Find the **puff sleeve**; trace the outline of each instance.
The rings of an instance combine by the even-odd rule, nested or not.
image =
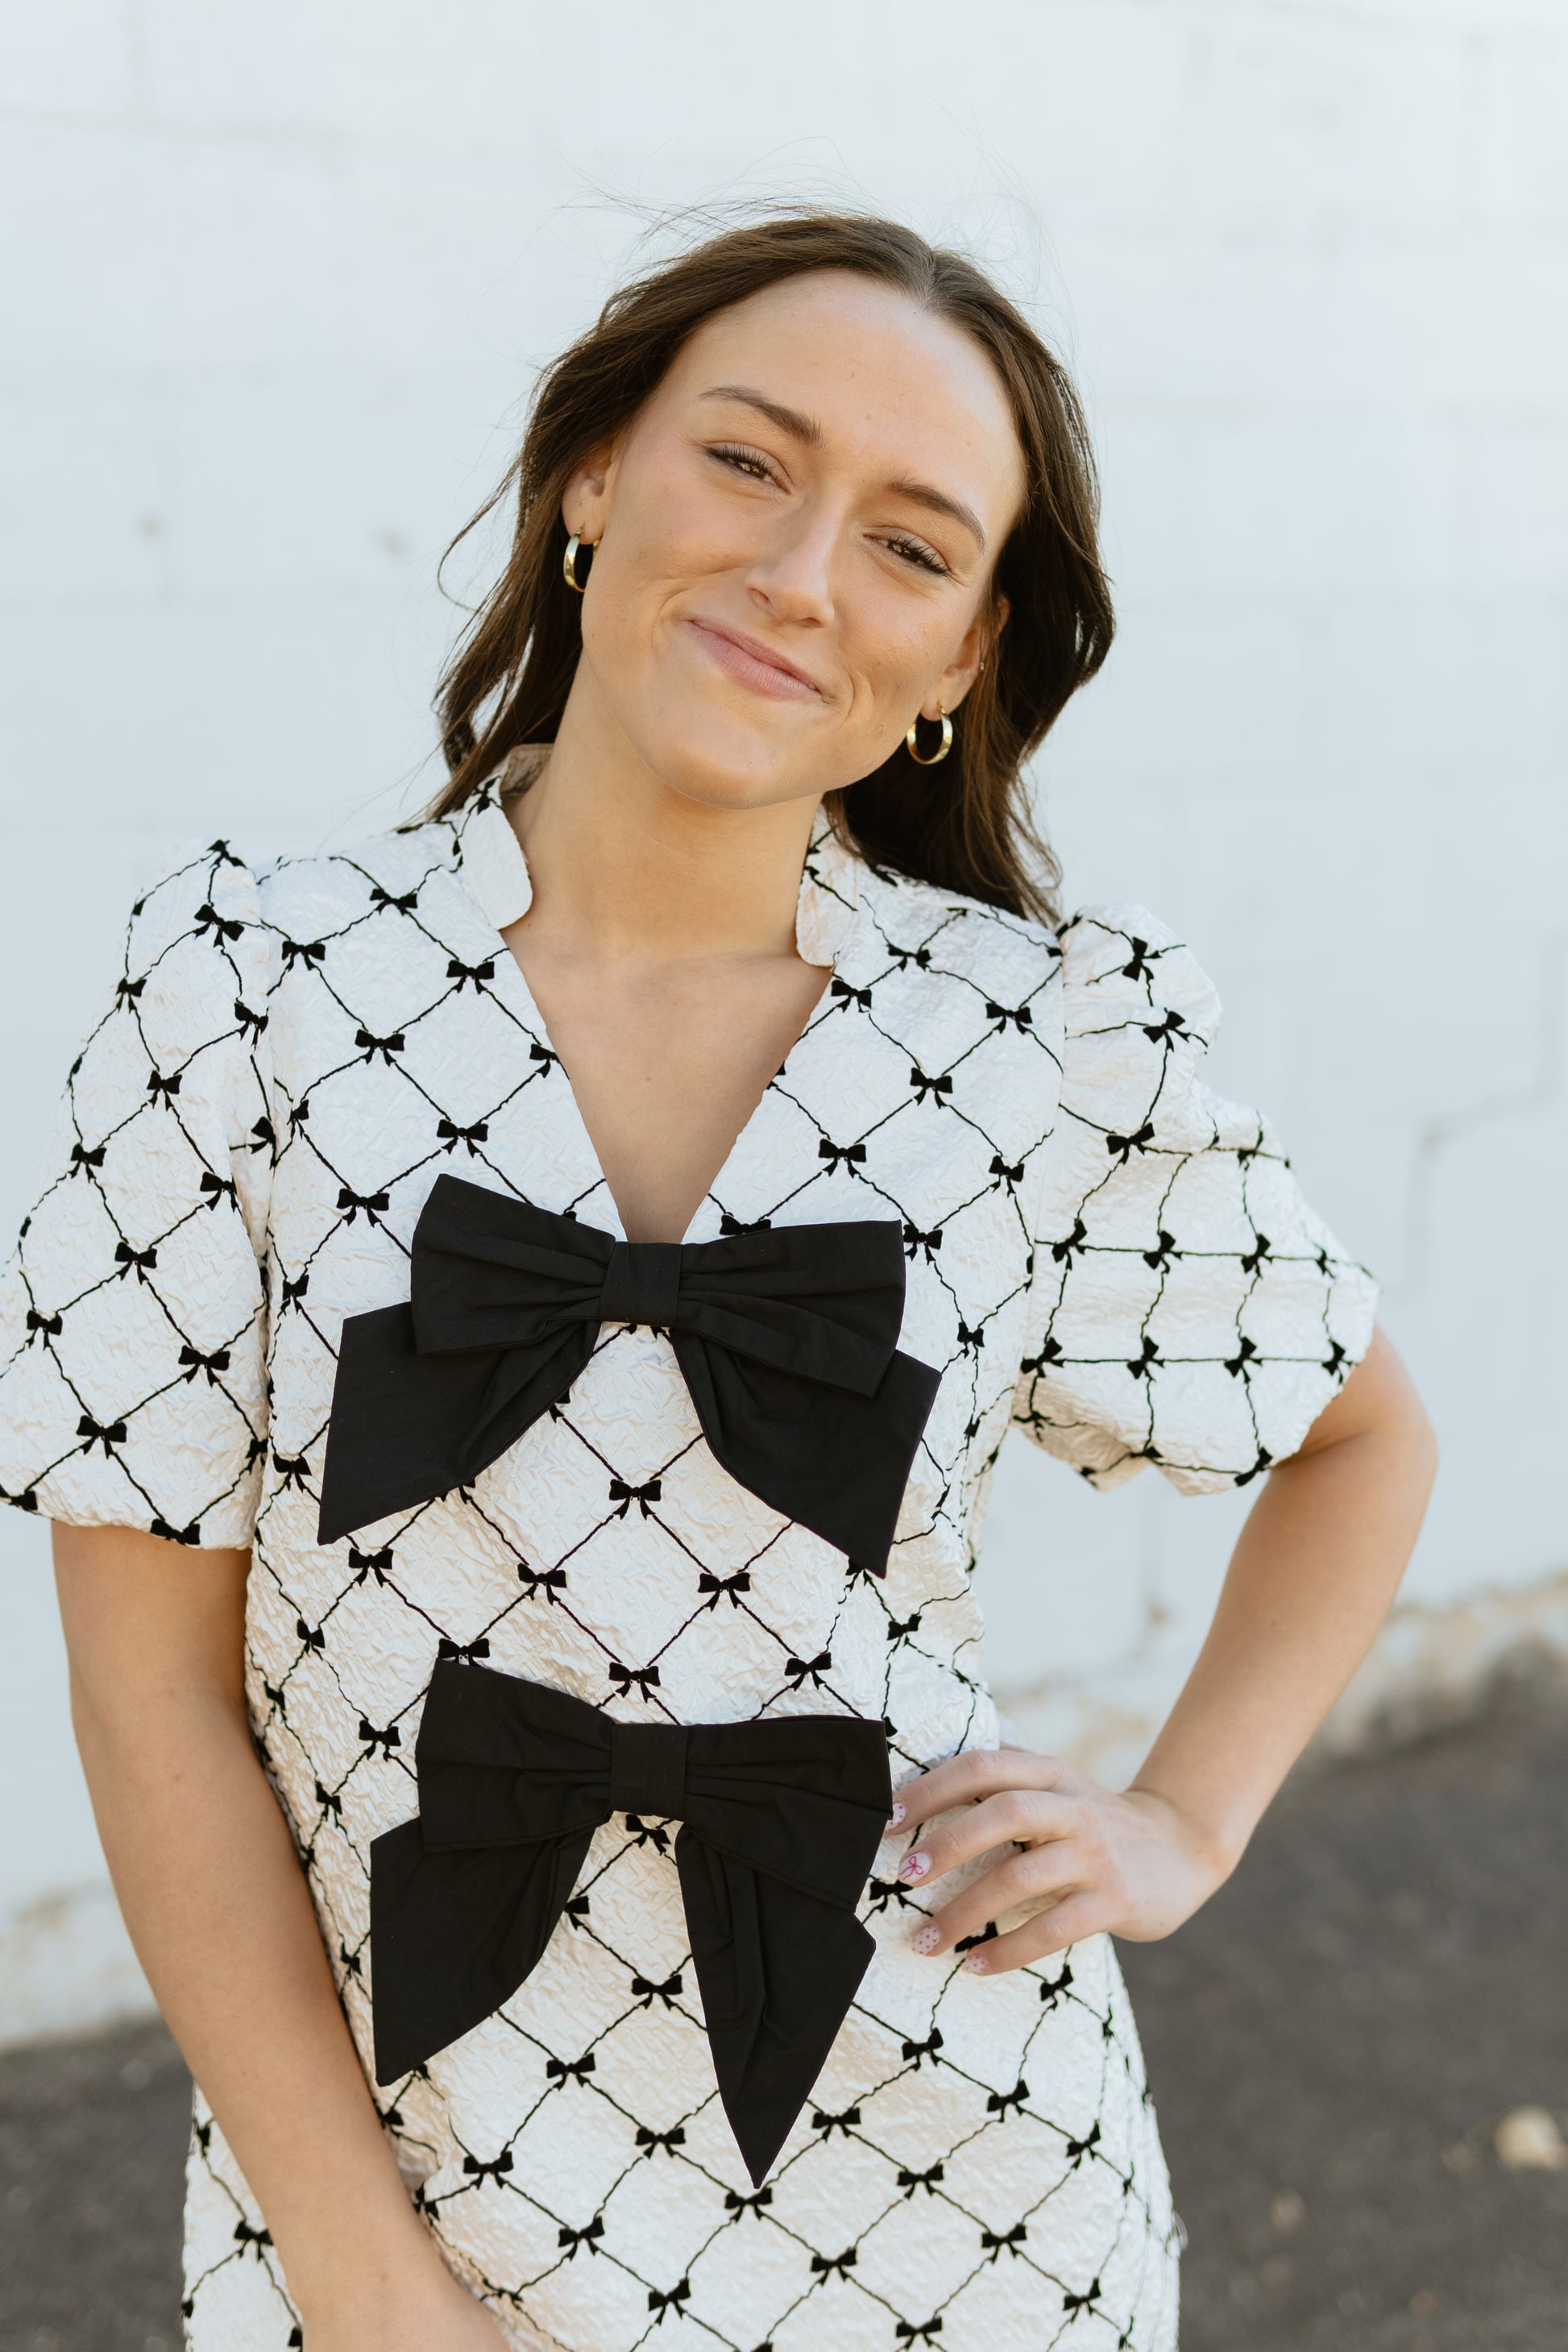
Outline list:
[[[245,1547],[251,1539],[267,1427],[265,1236],[273,1150],[266,1052],[272,960],[254,877],[218,843],[168,874],[132,909],[122,974],[110,1004],[71,1068],[46,1184],[0,1286],[0,1486],[7,1501],[68,1523],[130,1526],[202,1547]]]
[[[1371,1342],[1376,1292],[1372,1277],[1346,1255],[1304,1200],[1273,1129],[1258,1113],[1218,1098],[1201,1083],[1202,1062],[1219,1024],[1217,997],[1188,950],[1141,908],[1089,909],[1063,929],[1064,1055],[1058,1120],[1047,1147],[1036,1219],[1030,1321],[1012,1416],[1040,1446],[1106,1489],[1152,1463],[1186,1493],[1240,1486],[1295,1450]]]

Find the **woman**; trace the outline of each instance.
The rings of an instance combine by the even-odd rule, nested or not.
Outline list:
[[[972,267],[889,224],[805,214],[726,234],[624,292],[542,381],[519,465],[514,551],[444,683],[447,789],[427,820],[357,849],[250,872],[217,844],[138,902],[118,999],[71,1074],[59,1173],[30,1221],[8,1291],[3,1478],[12,1498],[54,1519],[78,1734],[126,1919],[200,2087],[189,2183],[186,2326],[197,2352],[443,2352],[687,2343],[735,2347],[1174,2344],[1176,2225],[1110,1936],[1163,1937],[1212,1894],[1384,1615],[1427,1493],[1431,1437],[1373,1313],[1373,1288],[1302,1203],[1268,1129],[1198,1083],[1215,1001],[1184,947],[1137,909],[1053,919],[1018,769],[1110,643],[1089,456],[1072,390],[1024,320]],[[1153,1463],[1191,1492],[1260,1481],[1203,1657],[1133,1787],[1112,1794],[1057,1759],[999,1746],[968,1581],[989,1473],[1010,1421],[1100,1486]]]

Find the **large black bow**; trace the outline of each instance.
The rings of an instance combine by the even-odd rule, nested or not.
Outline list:
[[[881,1724],[849,1717],[807,1716],[689,1727],[617,1721],[570,1694],[449,1660],[436,1664],[416,1744],[420,1815],[371,1843],[373,2003],[376,2080],[393,2084],[502,2006],[538,1964],[571,1895],[595,1828],[619,1811],[682,1821],[674,1846],[690,1946],[721,2098],[753,2181],[762,2182],[817,2077],[871,1957],[873,1939],[854,1914],[892,1804],[886,1738]]]
[[[625,1244],[591,1226],[443,1174],[426,1200],[413,1236],[410,1303],[347,1318],[343,1326],[322,1487],[318,1539],[328,1543],[369,1522],[469,1483],[570,1389],[590,1357],[601,1322],[639,1323],[668,1330],[711,1452],[737,1482],[871,1570],[884,1566],[915,1449],[939,1384],[939,1373],[897,1350],[906,1279],[899,1223],[863,1221],[756,1230],[700,1244]]]

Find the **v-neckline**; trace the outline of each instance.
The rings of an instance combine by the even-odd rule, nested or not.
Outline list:
[[[616,1240],[626,1240],[625,1222],[565,1063],[554,1045],[523,967],[504,936],[531,905],[532,887],[525,855],[494,788],[487,783],[451,818],[459,869],[492,929],[521,1024],[560,1070],[574,1129],[595,1180],[588,1194],[601,1193],[609,1213],[602,1227]],[[768,1078],[690,1215],[678,1245],[689,1244],[710,1211],[723,1215],[720,1189],[797,1054],[823,1014],[838,962],[858,917],[858,861],[834,836],[824,814],[819,814],[804,861],[795,919],[795,944],[803,961],[827,970],[828,978],[776,1071]]]

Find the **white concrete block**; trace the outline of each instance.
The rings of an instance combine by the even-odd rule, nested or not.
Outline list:
[[[336,0],[330,8],[312,8],[291,0],[231,0],[221,12],[201,6],[198,0],[140,0],[143,84],[149,111],[159,123],[185,131],[342,139],[346,132],[385,128],[375,102],[389,79],[405,93],[419,85],[419,67],[429,62],[409,47],[421,12],[392,5],[372,8],[356,0]],[[429,29],[463,55],[458,10]],[[451,77],[437,75],[437,89]]]
[[[1102,491],[1102,548],[1107,569],[1117,588],[1134,582],[1142,594],[1184,592],[1193,576],[1190,475],[1194,421],[1158,406],[1131,407],[1110,400],[1098,404],[1092,426]]]
[[[1146,223],[1141,234],[1079,225],[1061,239],[1061,271],[1072,289],[1076,364],[1098,407],[1120,404],[1181,416],[1218,403],[1229,410],[1278,400],[1283,384],[1304,398],[1317,395],[1325,380],[1325,352],[1332,343],[1333,258],[1318,248],[1272,242],[1251,245],[1213,236],[1178,207],[1168,219]]]
[[[1278,776],[1293,769],[1301,753],[1308,691],[1307,646],[1294,614],[1243,596],[1153,597],[1131,589],[1121,595],[1121,629],[1110,663],[1075,719],[1071,755],[1076,773],[1096,779],[1144,776],[1154,764],[1167,788],[1219,773]]]
[[[1309,746],[1297,770],[1218,777],[1185,795],[1188,816],[1180,885],[1195,910],[1186,920],[1219,933],[1250,960],[1249,990],[1288,980],[1287,958],[1321,952],[1325,924],[1347,956],[1353,942],[1364,971],[1366,953],[1392,961],[1412,939],[1429,937],[1428,891],[1439,842],[1426,772],[1344,759],[1332,702],[1340,682],[1326,656],[1331,601],[1314,597],[1302,617],[1310,677]],[[1279,905],[1279,879],[1288,873],[1292,884],[1287,907]],[[1225,856],[1212,854],[1216,838],[1227,844]]]
[[[134,97],[133,7],[131,0],[12,0],[0,13],[0,83],[6,112],[14,116],[34,110],[53,121],[109,116],[125,111]]]
[[[1330,234],[1361,241],[1392,227],[1428,235],[1457,215],[1467,92],[1467,51],[1457,29],[1380,23],[1371,11],[1323,18],[1293,7],[1247,8],[1204,11],[1204,62],[1197,113],[1186,150],[1188,179],[1210,228],[1244,241]]]
[[[542,18],[531,46],[531,69],[561,90],[561,136],[589,163],[620,156],[658,191],[660,180],[706,153],[714,156],[725,179],[769,165],[777,148],[814,141],[841,147],[851,173],[860,164],[858,135],[878,112],[867,100],[876,86],[877,63],[889,48],[886,16],[864,1],[802,0],[782,41],[757,26],[752,37],[738,41],[736,19],[721,0],[672,0],[658,12],[631,0],[615,0],[599,20],[556,10]],[[880,163],[898,153],[883,118],[874,142]],[[902,23],[890,47],[910,54]]]
[[[319,593],[429,596],[442,551],[466,496],[483,436],[469,428],[447,381],[434,371],[412,377],[354,369],[324,374],[245,376],[192,389],[179,399],[171,522],[173,582],[181,595],[202,601],[240,589],[248,597]]]
[[[986,1651],[994,1671],[1010,1690],[1080,1679],[1113,1664],[1142,1639],[1147,1571],[1142,1516],[1130,1488],[1100,1496],[1015,1431],[1007,1439],[997,1465],[975,1587],[986,1617]]]
[[[1313,374],[1336,397],[1364,397],[1369,388],[1384,403],[1394,398],[1419,410],[1435,402],[1447,409],[1488,406],[1509,411],[1537,404],[1550,415],[1559,406],[1568,347],[1568,249],[1556,241],[1493,236],[1407,241],[1395,251],[1358,242],[1347,247],[1331,272],[1331,332],[1323,337]]]
[[[1551,424],[1515,422],[1480,428],[1475,436],[1469,487],[1469,547],[1480,575],[1491,586],[1562,593],[1568,585],[1568,426],[1560,419]]]
[[[155,2002],[135,1956],[107,1878],[56,1888],[24,1906],[0,1913],[0,2047],[89,2032],[155,2011]]]
[[[953,39],[954,19],[944,0],[908,0],[898,15],[896,37],[875,44],[878,72],[890,71],[895,93],[891,120],[908,121],[911,96],[925,120],[918,127],[931,164],[967,171],[976,182],[988,163],[991,179],[1026,189],[1049,234],[1070,223],[1123,224],[1143,233],[1150,220],[1163,221],[1178,205],[1185,154],[1194,40],[1190,10],[1141,5],[1138,0],[994,0],[971,37]],[[864,107],[867,132],[887,133],[875,101]],[[866,14],[887,27],[886,15],[873,6]]]
[[[50,1562],[47,1528],[35,1517],[7,1509],[0,1534],[0,1717],[15,1773],[4,1841],[0,1841],[0,1919],[28,1903],[40,1886],[101,1879],[104,1865],[69,1720],[67,1669]]]
[[[1192,431],[1184,478],[1186,488],[1185,540],[1191,580],[1211,589],[1257,587],[1290,594],[1353,583],[1358,593],[1386,587],[1427,589],[1449,585],[1455,576],[1460,440],[1454,425],[1398,411],[1307,413],[1293,404],[1266,416],[1215,414]]]
[[[1251,1489],[1208,1496],[1182,1496],[1154,1471],[1140,1477],[1141,1498],[1150,1522],[1148,1540],[1152,1563],[1150,1581],[1153,1623],[1144,1654],[1149,1663],[1174,1669],[1184,1679],[1208,1630],[1232,1551],[1255,1497]]]
[[[122,821],[130,808],[153,835],[237,829],[236,815],[264,815],[273,826],[307,824],[323,830],[351,814],[347,753],[351,739],[385,716],[380,705],[363,711],[359,678],[344,669],[334,634],[336,614],[331,598],[290,600],[285,607],[236,596],[224,606],[105,610],[93,627],[92,695],[83,696],[81,624],[77,614],[41,611],[15,622],[0,646],[0,699],[9,713],[5,753],[12,773],[29,779],[68,775],[82,820]],[[105,757],[106,713],[113,713],[114,760]],[[428,734],[407,741],[409,759],[424,752]]]
[[[1488,936],[1494,927],[1521,925],[1535,932],[1556,931],[1563,921],[1568,870],[1568,798],[1552,785],[1568,745],[1568,615],[1564,615],[1545,660],[1557,684],[1557,705],[1535,757],[1511,771],[1489,770],[1432,787],[1432,923]]]
[[[45,352],[50,371],[72,370],[79,378],[172,365],[197,371],[339,356],[336,188],[330,167],[291,149],[249,148],[212,140],[160,138],[142,129],[88,129],[36,123],[12,126],[0,144],[0,211],[9,219],[48,223],[47,236],[10,237],[0,249],[0,303],[12,320],[26,320],[26,341],[11,349],[10,372],[37,371]]]
[[[1356,17],[1390,23],[1448,26],[1478,36],[1504,31],[1550,30],[1562,25],[1560,0],[1357,0]],[[1321,15],[1345,16],[1344,0],[1300,0],[1300,5]]]
[[[194,0],[147,0],[147,85],[159,114],[174,121],[230,131],[354,137],[378,145],[447,151],[552,146],[570,136],[589,157],[628,142],[641,158],[668,142],[683,148],[718,137],[733,154],[736,103],[744,106],[759,146],[798,132],[803,104],[818,119],[851,123],[861,104],[863,51],[874,17],[868,6],[803,0],[788,42],[770,46],[765,68],[735,42],[733,19],[711,0],[676,0],[654,14],[628,0],[602,0],[591,14],[466,0],[436,14],[410,0],[342,0],[327,11],[300,0],[243,0],[218,17]],[[821,74],[825,47],[836,58],[835,75]]]
[[[1537,1084],[1544,1050],[1543,961],[1547,943],[1510,930],[1481,941],[1459,936],[1435,937],[1422,949],[1411,948],[1377,970],[1374,982],[1348,958],[1300,971],[1291,1007],[1292,1025],[1300,1039],[1295,1065],[1319,1101],[1352,1117],[1375,1112],[1415,1128],[1527,1096]]]
[[[1533,25],[1511,27],[1494,22],[1481,27],[1488,35],[1479,48],[1473,198],[1478,215],[1489,227],[1529,232],[1561,230],[1568,220],[1568,146],[1563,132],[1568,108],[1568,26],[1560,5],[1541,7]]]
[[[173,425],[165,393],[99,380],[90,383],[70,379],[15,390],[0,388],[0,447],[14,454],[0,522],[0,595],[37,604],[76,601],[100,606],[106,598],[151,599],[165,593],[169,585],[169,503]]]
[[[1415,777],[1484,789],[1489,775],[1529,771],[1551,752],[1562,690],[1555,666],[1562,642],[1559,618],[1538,597],[1492,594],[1465,602],[1371,598],[1347,592],[1317,627],[1316,761],[1342,777],[1383,789],[1389,778]]]
[[[334,627],[334,656],[353,700],[353,722],[342,730],[342,797],[327,826],[318,825],[310,838],[323,845],[361,838],[413,815],[435,799],[446,778],[430,704],[438,672],[464,616],[433,596],[410,596],[394,609],[364,605],[344,614]]]
[[[1080,364],[1100,400],[1222,404],[1227,412],[1278,404],[1286,393],[1307,411],[1325,404],[1400,409],[1404,415],[1534,403],[1552,414],[1560,397],[1567,323],[1568,259],[1555,245],[1466,236],[1299,239],[1206,236],[1186,218],[1166,240],[1081,230],[1063,241],[1064,266],[1074,285]]]
[[[512,153],[466,152],[457,157],[357,146],[342,161],[342,321],[344,347],[360,368],[395,367],[426,374],[447,372],[455,403],[465,396],[475,421],[494,422],[527,395],[536,366],[580,331],[609,289],[612,270],[599,246],[616,255],[631,242],[632,224],[595,209],[579,224],[564,207],[588,193],[530,142]]]

